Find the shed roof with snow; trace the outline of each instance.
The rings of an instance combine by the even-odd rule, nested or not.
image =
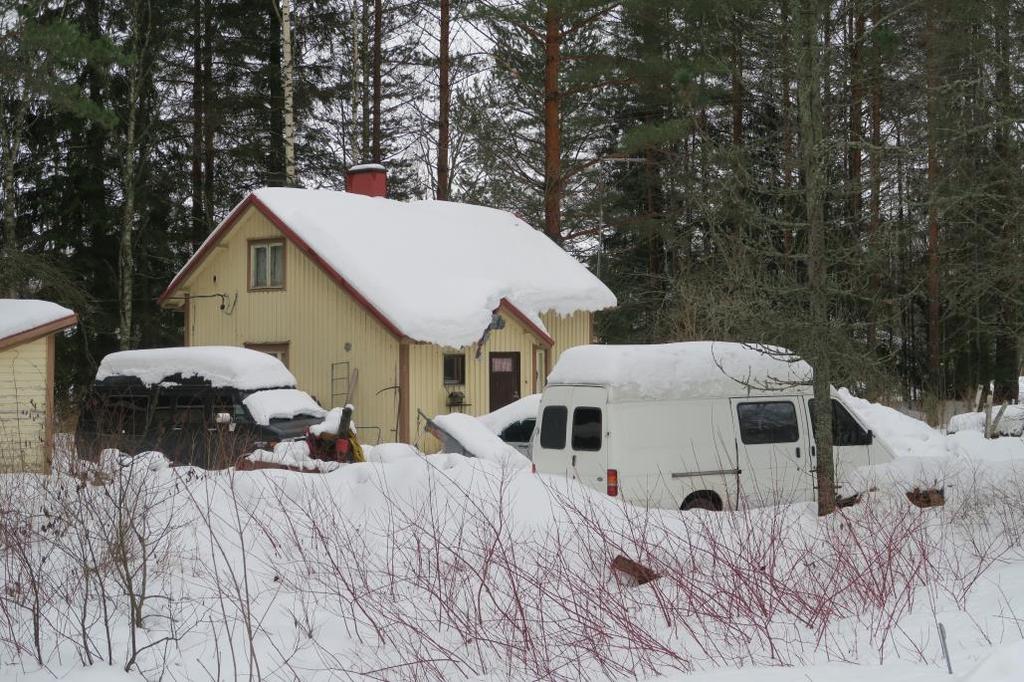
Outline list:
[[[540,314],[551,311],[564,315],[613,307],[617,302],[611,291],[589,270],[544,235],[507,211],[466,204],[431,200],[405,202],[345,192],[289,188],[263,188],[248,196],[199,248],[160,298],[165,302],[230,229],[237,214],[254,205],[325,272],[372,311],[391,331],[413,340],[458,348],[477,341],[491,322],[494,311],[504,304],[543,333]]]
[[[261,351],[229,346],[193,346],[122,351],[109,354],[102,359],[95,378],[100,381],[116,377],[129,377],[139,379],[145,386],[191,379],[208,382],[214,387],[228,387],[246,390],[277,388],[293,388],[296,384],[295,376],[277,359]]]
[[[646,345],[585,345],[568,349],[561,356],[549,378],[549,384],[596,385],[611,387],[614,398],[622,400],[643,399],[683,399],[753,395],[783,391],[808,392],[813,370],[809,365],[786,349],[770,346],[729,342],[704,341]]]
[[[73,311],[50,301],[31,299],[0,299],[0,349],[11,347],[64,329],[77,323],[77,317]]]

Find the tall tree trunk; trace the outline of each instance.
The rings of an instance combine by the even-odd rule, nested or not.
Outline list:
[[[799,3],[801,51],[798,80],[800,152],[804,184],[808,238],[807,264],[808,278],[807,288],[811,313],[813,378],[813,391],[817,408],[814,415],[814,429],[817,460],[818,511],[822,516],[835,510],[835,483],[832,446],[831,380],[830,350],[828,346],[828,317],[829,295],[826,288],[827,258],[824,218],[824,194],[827,175],[822,146],[822,119],[820,70],[821,52],[818,40],[818,29],[823,14],[820,0],[803,0]]]
[[[281,0],[282,69],[283,108],[284,120],[284,134],[285,185],[291,187],[296,186],[295,151],[295,136],[293,82],[294,77],[293,70],[291,30],[291,17],[290,0]]]
[[[206,235],[206,219],[204,213],[205,205],[203,191],[203,127],[205,104],[204,100],[203,43],[204,34],[203,14],[204,0],[193,0],[193,24],[192,45],[193,51],[192,74],[192,122],[191,161],[191,240],[192,252],[196,251]]]
[[[372,140],[371,132],[372,122],[370,88],[372,65],[372,57],[368,57],[372,49],[371,44],[371,20],[369,0],[363,0],[361,8],[361,25],[360,29],[361,41],[360,51],[362,56],[361,89],[362,138],[361,151],[361,159],[366,160],[370,159]]]
[[[214,92],[213,55],[213,15],[212,0],[203,0],[204,11],[203,46],[203,63],[202,67],[203,87],[202,93],[203,107],[203,213],[205,221],[201,236],[205,239],[211,229],[214,216],[215,159],[214,138],[217,121]]]
[[[133,280],[134,274],[133,237],[135,205],[136,165],[135,157],[136,147],[136,134],[139,82],[134,76],[130,86],[128,114],[128,118],[125,124],[125,140],[121,165],[122,182],[124,193],[121,221],[118,260],[119,286],[119,346],[122,351],[133,347]]]
[[[744,94],[743,83],[742,28],[739,16],[734,16],[732,29],[731,72],[731,101],[732,123],[731,129],[732,139],[732,144],[737,147],[743,144],[743,98]]]
[[[556,0],[548,0],[545,13],[544,115],[544,170],[545,190],[544,194],[545,234],[557,243],[561,243],[561,202],[562,196],[560,111],[561,95],[559,84],[561,37],[560,27],[561,17]]]
[[[1019,390],[1020,362],[1019,335],[1021,330],[1019,309],[1008,292],[1020,289],[1016,281],[1019,275],[1015,270],[1009,281],[1003,280],[1000,307],[999,327],[996,331],[995,347],[993,399],[997,402],[1011,402],[1020,400]],[[996,157],[1009,168],[1019,168],[1018,158],[1012,147],[1012,127],[1016,114],[1011,82],[1012,59],[1009,29],[1012,21],[1009,0],[997,0],[994,20],[996,35],[996,91],[998,123],[996,137]],[[1004,203],[1008,205],[1013,201],[1012,193],[1014,192],[1013,173],[1005,173],[998,190]],[[1012,233],[1013,227],[1011,219],[1004,218],[1000,238],[1007,248],[1012,249]]]
[[[270,16],[270,38],[266,47],[268,51],[269,107],[269,148],[267,169],[269,178],[268,184],[275,186],[283,186],[287,184],[285,165],[285,126],[284,119],[285,99],[283,89],[283,64],[282,45],[279,36],[281,18],[277,7],[272,5]]]
[[[3,240],[0,246],[0,259],[14,258],[18,250],[17,225],[17,203],[16,162],[20,150],[25,118],[25,103],[23,97],[19,97],[19,101],[14,104],[15,109],[9,125],[0,129],[0,143],[4,144],[0,151],[3,155],[2,177],[0,177],[0,196],[3,200],[2,205]],[[16,298],[18,283],[0,275],[0,280],[6,290],[0,290],[0,294]],[[0,126],[4,126],[4,122],[0,122]]]
[[[782,36],[781,58],[782,68],[781,76],[782,96],[781,108],[782,116],[782,153],[783,183],[787,212],[787,222],[790,217],[788,208],[793,204],[789,194],[793,190],[794,184],[793,134],[791,87],[792,83],[790,39],[792,29],[789,6],[789,0],[780,0],[780,22],[782,26]],[[793,230],[788,224],[783,227],[783,249],[786,254],[792,253],[793,245]]]
[[[938,142],[938,63],[935,7],[929,3],[926,7],[926,26],[925,30],[926,64],[927,149],[928,217],[927,253],[928,343],[927,362],[929,391],[932,395],[932,406],[937,409],[937,401],[943,394],[943,380],[941,368],[940,279],[938,188],[940,173],[937,148]],[[938,413],[933,409],[928,419],[934,425],[938,420]]]
[[[850,150],[849,154],[850,204],[851,221],[857,233],[861,224],[861,180],[863,136],[862,125],[863,84],[862,49],[865,27],[865,17],[861,5],[861,0],[854,0],[849,4],[851,36],[850,57],[850,101],[849,124]]]
[[[373,26],[372,101],[372,134],[371,157],[373,162],[379,164],[382,160],[381,117],[382,95],[382,54],[383,50],[382,41],[382,24],[383,20],[381,0],[374,0]]]
[[[439,84],[439,114],[437,156],[437,182],[436,199],[441,200],[449,200],[449,139],[450,135],[449,126],[450,104],[450,57],[449,53],[450,7],[450,0],[440,0]]]
[[[365,161],[364,150],[360,143],[359,127],[360,115],[360,87],[363,70],[362,65],[362,37],[359,4],[357,0],[353,0],[351,12],[351,62],[350,79],[351,83],[349,104],[350,120],[349,131],[350,160],[354,165]],[[362,6],[365,7],[366,0],[362,0]]]
[[[881,221],[881,117],[882,83],[881,50],[878,37],[881,23],[881,0],[872,0],[871,78],[870,83],[870,120],[871,132],[869,220],[868,227],[868,248],[872,250],[877,249],[877,235]],[[872,300],[868,321],[867,335],[868,347],[874,349],[877,343],[876,312],[876,302]],[[880,288],[880,279],[877,266],[873,265],[869,280],[872,299],[877,295]],[[870,262],[875,262],[873,257]]]

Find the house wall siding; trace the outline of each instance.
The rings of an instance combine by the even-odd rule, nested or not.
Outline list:
[[[345,403],[346,384],[353,384],[350,400],[356,407],[355,421],[360,428],[360,438],[369,443],[397,440],[398,394],[398,340],[291,242],[286,241],[284,290],[248,291],[248,241],[281,237],[280,231],[260,212],[250,207],[225,238],[187,280],[179,293],[190,295],[185,344],[194,345],[289,344],[289,365],[300,386],[329,408]],[[332,364],[347,362],[349,381],[332,382]],[[221,310],[221,299],[211,294],[225,294],[225,308]],[[335,374],[344,376],[345,365],[338,365]]]
[[[50,399],[47,382],[48,368],[48,336],[0,351],[0,471],[46,471],[48,463],[47,423],[50,407]]]

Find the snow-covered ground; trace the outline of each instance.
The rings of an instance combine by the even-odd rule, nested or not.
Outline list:
[[[540,476],[495,461],[445,454],[423,457],[407,446],[385,445],[367,450],[367,462],[315,475],[287,471],[215,472],[163,465],[154,453],[84,483],[67,475],[0,477],[0,572],[0,678],[220,680],[239,679],[639,679],[714,682],[817,680],[1009,682],[1024,671],[1024,447],[1020,439],[985,440],[975,433],[941,434],[897,413],[843,396],[876,433],[904,455],[887,471],[893,481],[909,464],[929,463],[931,475],[946,476],[947,506],[922,510],[908,504],[898,486],[883,487],[854,508],[820,519],[809,504],[728,513],[655,511],[632,508],[561,478]],[[661,577],[640,587],[608,566],[620,553],[655,570]],[[947,675],[936,624],[945,626],[954,676]]]

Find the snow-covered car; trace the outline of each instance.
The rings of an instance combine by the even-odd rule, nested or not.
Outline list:
[[[524,455],[530,457],[529,448],[536,422],[541,400],[541,393],[526,396],[507,405],[495,411],[477,418],[483,425],[502,440],[520,451]]]
[[[280,441],[304,437],[308,427],[321,422],[327,412],[308,394],[296,388],[295,378],[279,360],[265,353],[239,347],[183,347],[118,352],[105,356],[84,402],[75,436],[77,452],[80,458],[95,461],[103,449],[113,448],[129,454],[145,451],[162,451],[171,462],[212,467],[230,466],[238,456],[259,448],[271,448]]]

